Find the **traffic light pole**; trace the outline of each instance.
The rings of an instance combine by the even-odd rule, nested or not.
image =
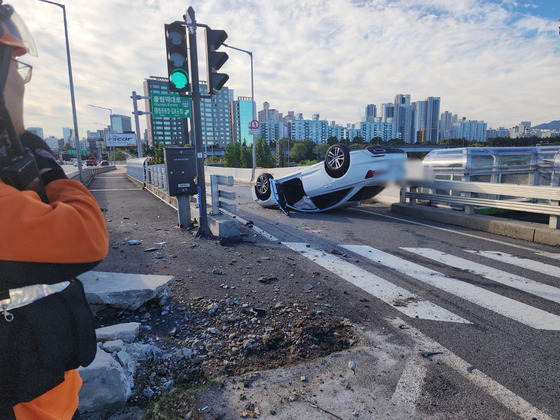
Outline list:
[[[189,7],[185,16],[184,16],[188,32],[188,41],[190,60],[191,91],[193,123],[191,128],[194,134],[197,169],[197,180],[199,191],[199,225],[197,237],[207,237],[211,236],[208,225],[205,178],[204,167],[202,133],[201,117],[200,108],[201,99],[199,83],[198,62],[196,36],[196,27],[195,12],[193,8]]]

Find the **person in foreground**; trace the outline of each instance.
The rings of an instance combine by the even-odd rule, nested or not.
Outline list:
[[[35,45],[25,26],[12,7],[0,1],[0,366],[0,419],[35,420],[68,420],[78,418],[78,395],[82,382],[76,368],[92,363],[96,353],[96,340],[92,314],[86,299],[82,285],[76,276],[93,268],[106,256],[108,249],[108,236],[104,218],[94,198],[80,182],[68,179],[50,149],[42,139],[25,130],[23,122],[23,103],[24,85],[31,78],[31,67],[19,61],[21,55],[35,53]]]

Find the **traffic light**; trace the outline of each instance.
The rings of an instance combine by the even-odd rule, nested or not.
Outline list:
[[[186,28],[183,22],[176,21],[170,24],[165,24],[165,34],[166,40],[167,60],[169,83],[169,90],[173,92],[187,93],[190,87],[188,60],[188,51],[186,41]]]
[[[208,93],[213,94],[220,90],[229,78],[227,74],[217,72],[223,65],[227,61],[229,57],[226,52],[217,51],[227,38],[227,33],[223,30],[214,30],[207,27],[205,32],[206,38],[206,43],[207,51],[206,55],[207,61],[207,73]]]

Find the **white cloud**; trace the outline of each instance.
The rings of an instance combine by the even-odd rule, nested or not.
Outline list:
[[[441,96],[443,109],[471,119],[485,120],[493,127],[513,125],[524,119],[538,123],[560,118],[556,87],[560,85],[560,45],[556,20],[516,14],[496,3],[479,0],[284,0],[275,1],[195,0],[190,3],[196,11],[197,20],[228,33],[228,44],[254,52],[255,98],[259,110],[265,100],[281,112],[303,112],[306,117],[319,112],[323,118],[343,124],[357,122],[366,104],[392,102],[397,93],[410,93],[413,100],[422,100],[429,96]],[[66,5],[80,135],[103,127],[95,122],[109,124],[108,111],[87,106],[93,104],[110,108],[116,113],[131,115],[133,89],[141,94],[143,79],[151,75],[166,76],[163,24],[181,19],[186,10],[185,2],[177,0],[95,0],[73,0]],[[61,9],[33,0],[12,1],[35,36],[41,57],[28,59],[35,67],[32,83],[28,85],[26,125],[44,127],[46,134],[61,135],[63,126],[72,127],[72,120]],[[249,55],[227,49],[230,58],[222,70],[231,76],[227,84],[239,96],[251,96]],[[205,58],[200,44],[199,59]],[[199,30],[199,43],[205,38]]]

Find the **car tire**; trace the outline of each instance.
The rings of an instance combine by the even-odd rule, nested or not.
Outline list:
[[[273,177],[270,173],[264,173],[259,175],[256,181],[255,188],[255,193],[258,199],[264,201],[268,200],[271,195],[271,190],[270,183]]]
[[[330,177],[335,178],[339,178],[346,174],[350,165],[350,151],[349,147],[343,144],[335,144],[330,146],[326,153],[325,158],[324,164],[325,170]]]

